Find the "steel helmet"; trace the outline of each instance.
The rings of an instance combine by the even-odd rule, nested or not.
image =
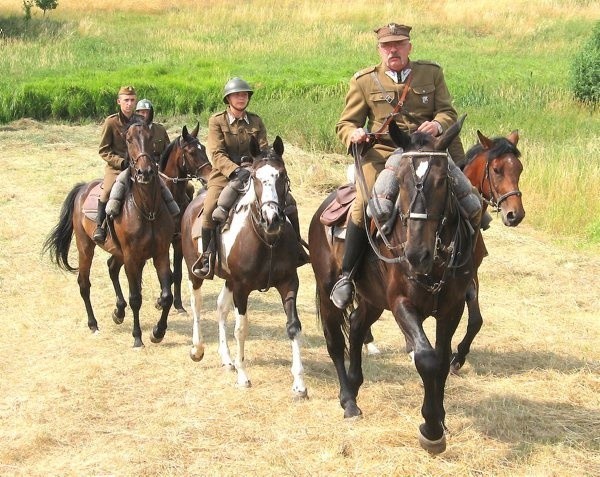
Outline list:
[[[137,103],[136,108],[136,112],[140,110],[148,110],[150,111],[148,119],[148,123],[152,123],[154,114],[154,110],[153,105],[151,101],[147,99],[142,99]]]
[[[223,102],[228,105],[227,97],[229,94],[241,92],[249,92],[249,100],[253,94],[253,90],[248,83],[241,78],[237,77],[234,77],[227,82],[224,87],[223,92]]]

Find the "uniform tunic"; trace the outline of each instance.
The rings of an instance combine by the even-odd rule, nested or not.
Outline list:
[[[350,81],[349,90],[346,96],[346,103],[340,119],[336,125],[336,133],[350,152],[351,146],[350,138],[355,129],[362,127],[371,132],[377,132],[395,107],[386,101],[382,88],[389,96],[398,100],[401,96],[405,87],[404,83],[398,84],[385,73],[387,67],[381,63],[357,72]],[[409,133],[415,132],[421,122],[436,120],[444,130],[457,121],[457,114],[452,104],[451,97],[445,82],[442,68],[435,63],[423,61],[410,61],[406,68],[411,68],[412,80],[401,111],[407,111],[411,116],[403,114],[396,117],[395,121],[401,129]],[[374,146],[367,151],[364,157],[363,169],[367,184],[367,190],[371,190],[378,174],[382,171],[388,158],[396,148],[389,136],[385,134]],[[358,226],[364,226],[364,201],[360,187],[357,187],[357,197],[352,212],[352,219]],[[379,83],[373,78],[372,72],[379,78]],[[461,152],[463,147],[459,144]]]
[[[258,115],[248,112],[240,119],[235,119],[231,122],[227,110],[210,116],[208,126],[207,149],[210,155],[213,168],[208,181],[207,195],[205,199],[202,226],[211,229],[215,227],[215,223],[212,219],[212,214],[216,207],[219,194],[228,183],[228,177],[239,167],[242,156],[250,156],[250,137],[255,137],[258,142],[260,149],[266,148],[268,145],[266,129],[262,120]]]
[[[101,139],[99,149],[99,154],[106,163],[103,183],[99,199],[103,202],[107,202],[109,197],[110,191],[118,175],[121,171],[122,162],[127,158],[127,146],[126,141],[127,125],[129,120],[120,112],[111,115],[107,117],[104,123],[101,135]]]
[[[150,126],[151,139],[151,143],[154,157],[158,161],[161,155],[165,150],[169,144],[170,140],[167,132],[165,128],[162,124],[153,122]]]

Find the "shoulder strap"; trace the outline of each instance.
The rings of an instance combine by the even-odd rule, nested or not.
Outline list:
[[[398,101],[395,100],[395,98],[391,98],[384,89],[378,77],[373,73],[374,79],[381,89],[385,99],[390,105],[394,105],[393,111],[388,116],[384,122],[379,130],[373,133],[376,137],[383,134],[387,132],[387,128],[392,120],[400,111],[403,105],[407,95],[410,88],[410,84],[412,79],[412,71],[408,76],[404,85],[404,88],[400,97]],[[388,102],[388,97],[390,99]]]

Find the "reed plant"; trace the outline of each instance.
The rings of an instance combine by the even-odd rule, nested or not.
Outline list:
[[[574,239],[573,243],[600,244],[600,201],[596,187],[585,187],[600,181],[597,165],[600,116],[596,106],[579,104],[570,93],[570,63],[580,45],[584,44],[600,16],[598,3],[584,0],[500,1],[487,0],[438,2],[434,5],[423,1],[383,2],[377,5],[351,0],[346,2],[288,1],[168,1],[139,2],[109,0],[88,5],[74,0],[61,0],[57,9],[24,22],[18,1],[0,0],[0,72],[0,124],[24,117],[61,122],[98,122],[115,110],[114,93],[121,84],[134,84],[141,95],[155,102],[159,118],[186,116],[205,125],[209,115],[223,107],[220,90],[227,79],[238,74],[252,83],[256,91],[250,108],[265,118],[271,135],[280,134],[284,141],[319,155],[346,154],[333,129],[343,106],[348,80],[358,70],[378,61],[372,28],[392,20],[413,25],[413,58],[435,60],[442,65],[458,111],[469,115],[462,137],[466,147],[476,142],[476,129],[494,137],[519,128],[525,169],[521,180],[528,221],[543,230]],[[315,194],[332,187],[339,176],[339,161],[311,165],[312,170],[321,169],[323,181],[315,183]],[[305,175],[306,167],[299,168],[298,175]]]

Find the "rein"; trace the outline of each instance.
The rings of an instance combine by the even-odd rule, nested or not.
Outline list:
[[[150,212],[146,212],[136,201],[133,193],[131,194],[131,198],[132,202],[135,207],[140,213],[144,219],[151,222],[156,220],[161,211],[160,204],[156,199],[159,189],[155,187],[154,198],[154,203],[158,205],[156,209]],[[133,183],[142,186],[146,183],[139,182],[138,179],[139,170],[134,166],[140,158],[145,156],[145,157],[149,158],[152,163],[155,164],[150,154],[143,152],[138,155],[134,160],[130,161],[132,167],[133,167],[135,174],[131,174],[130,179]]]
[[[194,179],[199,180],[203,183],[205,182],[202,178],[198,176],[198,172],[211,163],[208,162],[197,168],[195,174],[190,173],[187,169],[186,164],[186,152],[184,148],[180,146],[178,140],[178,145],[182,151],[182,162],[181,167],[177,167],[179,171],[185,174],[185,176],[181,177],[180,176],[174,177],[169,176],[161,171],[158,172],[161,177],[166,181],[174,182],[172,183],[176,184],[182,182],[186,182]],[[196,140],[192,145],[200,142]]]

